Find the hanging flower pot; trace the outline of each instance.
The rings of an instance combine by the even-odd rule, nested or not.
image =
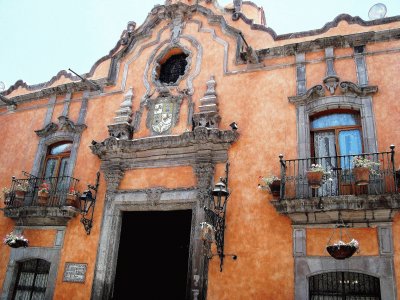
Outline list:
[[[7,234],[3,241],[4,244],[7,245],[12,248],[28,247],[28,239],[27,239],[22,235],[16,235],[12,233],[8,234]]]
[[[368,185],[369,183],[369,179],[370,169],[366,167],[356,167],[353,169],[353,173],[356,185]]]
[[[322,180],[324,173],[320,171],[307,171],[307,179],[309,186],[313,189],[317,189],[321,187],[322,181]]]
[[[341,260],[348,258],[350,258],[358,249],[358,245],[357,247],[353,245],[344,243],[340,241],[338,242],[340,243],[329,246],[326,247],[326,248],[328,252],[332,257],[336,259]]]
[[[355,181],[356,185],[368,185],[369,183],[369,175],[372,174],[377,174],[377,170],[375,169],[381,164],[377,162],[375,162],[370,158],[360,155],[361,156],[357,156],[353,157],[353,174]]]
[[[345,229],[345,233],[350,240],[350,236],[348,232],[347,227],[344,223],[343,221],[339,222],[338,222],[333,230],[331,237],[330,237],[326,247],[327,252],[334,258],[340,260],[347,259],[345,258],[350,258],[359,248],[359,244],[357,240],[353,239],[352,238],[350,242],[346,243],[342,241],[343,233],[343,228]],[[332,244],[330,242],[336,230],[339,230],[340,237],[338,241]]]

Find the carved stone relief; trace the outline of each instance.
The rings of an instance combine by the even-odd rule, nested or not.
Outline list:
[[[66,132],[74,134],[77,133],[81,133],[87,126],[84,124],[74,124],[68,117],[64,116],[58,116],[59,124],[56,124],[52,122],[46,125],[43,129],[37,130],[34,132],[40,137],[46,137],[58,131],[61,132]]]
[[[169,92],[168,88],[165,88],[160,91],[158,96],[154,99],[149,99],[147,102],[148,111],[146,125],[151,131],[155,135],[166,134],[170,133],[172,129],[175,125],[179,119],[180,107],[183,99],[183,95],[173,95]]]

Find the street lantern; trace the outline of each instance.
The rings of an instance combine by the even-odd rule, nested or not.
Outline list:
[[[96,200],[96,196],[98,188],[99,182],[100,173],[98,171],[97,173],[96,184],[94,185],[88,185],[88,189],[82,193],[83,194],[79,197],[80,203],[80,212],[82,216],[80,221],[84,226],[86,232],[89,236],[92,226],[93,226],[93,219]],[[95,193],[94,197],[92,191],[92,189]]]
[[[224,243],[225,221],[226,212],[227,204],[230,193],[228,187],[229,161],[226,164],[226,171],[225,169],[226,177],[224,178],[220,178],[219,182],[217,182],[211,192],[212,200],[211,208],[204,208],[209,221],[212,225],[215,230],[215,240],[217,251],[217,255],[220,259],[220,271],[222,271],[223,262],[224,258],[227,254],[224,253]],[[233,259],[237,259],[237,255],[230,255]]]

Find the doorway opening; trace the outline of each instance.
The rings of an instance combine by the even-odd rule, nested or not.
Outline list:
[[[192,210],[179,210],[175,211],[145,211],[123,212],[120,240],[113,296],[113,300],[126,299],[131,299],[139,295],[145,295],[144,299],[185,299],[186,295],[190,239],[192,214]]]

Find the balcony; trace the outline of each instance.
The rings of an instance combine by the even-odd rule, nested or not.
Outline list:
[[[400,206],[399,172],[395,170],[394,153],[394,146],[390,146],[392,151],[376,153],[366,153],[358,155],[335,156],[286,160],[280,155],[281,175],[281,187],[279,200],[271,202],[278,212],[290,217],[294,225],[308,225],[335,224],[340,218],[354,226],[363,226],[380,222],[391,222],[395,213],[399,210]],[[367,157],[380,165],[374,168],[365,185],[358,185],[353,174],[353,160],[355,156]],[[311,187],[308,182],[306,173],[312,164],[320,164],[328,174],[324,176],[319,187]]]
[[[41,178],[36,177],[24,172],[23,173],[26,178],[20,179],[12,178],[12,182],[10,190],[4,197],[4,215],[15,220],[18,225],[34,225],[38,226],[59,225],[66,225],[69,220],[79,214],[78,203],[72,200],[69,192],[72,188],[76,191],[76,186],[79,181],[78,179],[68,176]],[[42,183],[46,182],[48,189],[48,193],[46,197],[39,197],[39,190]],[[21,192],[18,188],[22,186],[26,188]]]

